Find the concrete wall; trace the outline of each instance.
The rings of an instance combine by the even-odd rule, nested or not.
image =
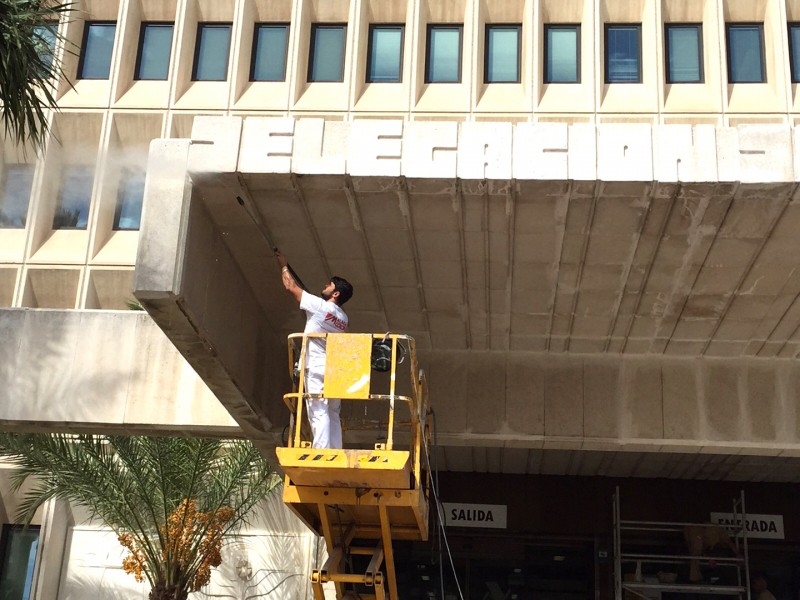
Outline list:
[[[272,441],[272,421],[283,422],[288,418],[280,408],[280,399],[288,384],[283,348],[229,249],[219,220],[212,219],[202,194],[224,195],[234,206],[236,192],[229,189],[233,175],[197,177],[198,186],[187,176],[188,140],[173,142],[158,140],[153,143],[145,192],[146,208],[134,282],[134,293],[179,350],[200,375],[250,439]]]
[[[251,524],[242,530],[238,536],[228,538],[222,549],[223,564],[213,570],[209,585],[192,596],[198,600],[217,598],[267,598],[281,600],[300,600],[312,597],[309,576],[311,569],[324,562],[324,541],[318,544],[316,537],[282,504],[280,492],[277,492],[254,511]],[[61,574],[57,595],[43,597],[39,600],[78,600],[90,597],[100,600],[143,600],[148,597],[148,585],[136,583],[132,575],[125,574],[121,566],[125,553],[112,531],[100,525],[86,521],[86,515],[80,510],[69,511],[66,541],[60,558]]]
[[[145,312],[81,311],[2,309],[0,316],[0,427],[9,430],[107,431],[111,429],[142,434],[158,431],[235,436],[241,434],[240,429],[207,387]]]

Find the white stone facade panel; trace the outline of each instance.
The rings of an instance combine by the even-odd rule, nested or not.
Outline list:
[[[292,159],[292,171],[299,174],[336,174],[345,172],[349,142],[349,129],[348,124],[334,121],[327,121],[321,118],[302,118],[297,120],[294,132],[294,151]]]
[[[198,116],[194,118],[191,137],[192,143],[189,155],[189,170],[193,172],[232,172],[236,170],[239,163],[239,148],[242,130],[242,117],[214,116]]]
[[[716,153],[716,129],[709,125],[659,125],[653,129],[654,161],[654,177],[657,182],[712,182],[718,180]]]
[[[724,182],[765,183],[797,181],[800,167],[795,147],[800,141],[795,129],[780,125],[748,125],[720,128],[709,125],[659,125],[620,123],[589,124],[472,122],[468,123],[361,119],[350,123],[311,118],[198,116],[195,121],[189,158],[190,172],[288,173],[431,178],[554,180],[594,181]]]
[[[512,123],[464,123],[460,125],[457,173],[461,179],[509,179],[512,175]]]
[[[348,174],[355,176],[399,176],[401,171],[402,140],[403,132],[403,120],[357,120],[350,125],[350,142],[348,156]]]
[[[529,179],[560,180],[569,178],[569,162],[568,158],[569,146],[569,126],[565,123],[521,123],[514,126],[513,149],[513,177],[517,179]]]
[[[645,124],[602,124],[597,126],[597,133],[598,179],[605,181],[653,181],[652,127]]]
[[[293,144],[295,137],[295,119],[287,118],[253,117],[247,119],[241,138],[241,153],[239,161],[240,171],[251,173],[288,173],[292,171]]]
[[[456,176],[458,141],[458,124],[454,122],[411,122],[406,124],[403,144],[402,175],[413,178],[452,178]]]

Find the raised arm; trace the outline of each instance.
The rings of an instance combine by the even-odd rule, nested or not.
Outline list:
[[[276,249],[275,254],[281,268],[281,276],[284,287],[299,303],[301,300],[303,290],[298,284],[292,275],[285,257],[280,251]]]

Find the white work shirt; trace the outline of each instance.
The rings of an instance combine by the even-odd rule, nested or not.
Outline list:
[[[304,333],[340,333],[346,331],[348,324],[348,318],[345,312],[334,302],[326,301],[303,290],[299,307],[307,313],[307,319]],[[325,339],[309,338],[308,342],[305,368],[310,370],[323,371],[325,366]]]

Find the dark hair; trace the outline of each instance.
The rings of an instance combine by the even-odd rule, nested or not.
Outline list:
[[[340,277],[334,276],[330,280],[336,289],[334,290],[340,292],[336,303],[340,306],[346,303],[353,295],[353,286],[346,280]]]

